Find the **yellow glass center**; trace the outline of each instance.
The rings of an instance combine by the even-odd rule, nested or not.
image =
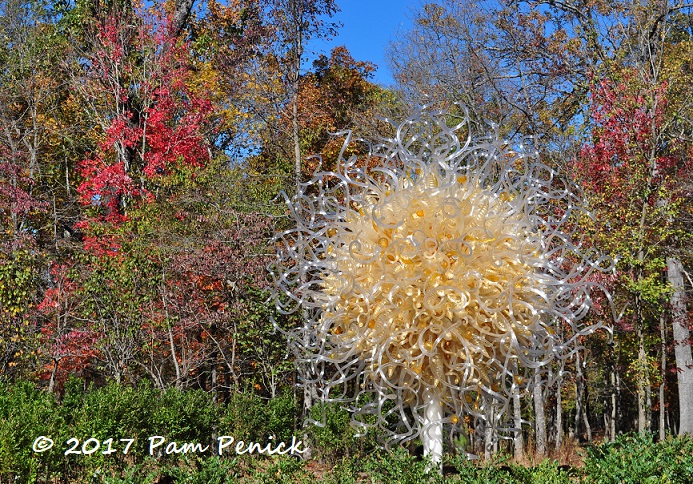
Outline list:
[[[498,194],[474,185],[463,176],[449,181],[433,169],[422,176],[408,178],[405,186],[394,189],[385,185],[380,195],[370,195],[362,205],[353,204],[344,212],[341,223],[333,224],[324,256],[332,269],[322,278],[322,290],[326,297],[318,337],[330,342],[332,361],[345,361],[356,355],[370,366],[372,378],[385,379],[399,387],[411,387],[414,396],[420,387],[471,386],[497,387],[509,357],[537,347],[537,342],[546,331],[540,320],[540,314],[547,303],[542,286],[541,238],[533,236],[530,223],[518,197],[505,193]]]

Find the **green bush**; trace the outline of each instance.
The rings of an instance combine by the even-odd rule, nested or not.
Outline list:
[[[458,472],[448,479],[449,482],[457,482],[475,484],[507,484],[519,482],[514,476],[515,471],[513,466],[507,465],[507,455],[499,455],[489,462],[483,462],[480,466],[477,462],[469,461],[465,456],[457,455],[452,457],[449,464]]]
[[[177,483],[194,484],[217,484],[236,483],[239,477],[238,460],[237,458],[230,459],[217,456],[194,456],[196,457],[186,458],[184,465],[179,464],[170,468],[166,473]]]
[[[249,479],[243,482],[249,482],[261,484],[306,484],[316,482],[315,477],[308,473],[304,462],[299,459],[288,456],[279,456],[266,460],[254,460],[254,469]]]
[[[263,443],[272,435],[276,441],[290,442],[294,432],[295,408],[292,399],[282,397],[269,401],[250,395],[235,395],[229,405],[215,404],[210,395],[202,391],[170,389],[164,392],[145,384],[135,388],[112,383],[100,388],[90,387],[85,390],[82,380],[72,379],[66,383],[61,403],[57,402],[55,396],[39,390],[32,383],[23,382],[10,386],[0,386],[0,480],[17,478],[24,482],[40,482],[58,478],[72,482],[84,480],[91,482],[154,482],[159,475],[167,474],[183,482],[195,482],[201,475],[199,482],[215,482],[215,476],[227,475],[235,465],[235,454],[222,459],[214,455],[217,436],[223,433]],[[170,441],[197,443],[211,446],[204,454],[166,455],[164,448]],[[53,448],[43,453],[34,452],[31,445],[39,435],[49,436],[54,442]],[[164,436],[165,442],[153,458],[149,456],[149,436]],[[127,455],[122,454],[126,443],[119,439],[135,439]],[[74,448],[77,454],[64,455],[69,448]],[[81,454],[85,444],[91,453],[87,455]],[[114,452],[104,454],[108,449],[108,438]]]
[[[345,457],[361,457],[374,451],[378,446],[374,433],[370,432],[364,436],[356,437],[357,432],[351,425],[351,416],[347,410],[335,403],[315,405],[311,410],[311,419],[321,424],[309,424],[307,431],[314,451],[312,456],[333,465],[341,461]]]
[[[67,423],[70,428],[71,437],[77,438],[83,446],[87,439],[94,438],[102,443],[109,439],[113,439],[112,447],[119,451],[109,455],[103,455],[101,450],[90,455],[70,455],[68,459],[91,471],[105,467],[124,468],[130,461],[121,453],[125,445],[120,439],[136,438],[135,442],[128,451],[128,455],[139,460],[144,454],[144,438],[151,430],[151,402],[155,402],[159,392],[147,385],[135,389],[113,383],[99,389],[91,387],[84,393],[81,381],[75,380],[67,383],[62,402],[63,409],[68,417]]]
[[[363,460],[361,459],[343,457],[341,461],[337,462],[333,467],[330,473],[325,477],[325,484],[356,484],[358,481],[359,474],[362,469],[357,462],[358,460],[363,466]]]
[[[66,470],[62,452],[60,448],[68,433],[61,410],[54,397],[38,390],[30,382],[20,382],[12,386],[0,384],[0,477],[21,478],[23,482],[33,482],[65,476]],[[38,436],[45,436],[54,440],[54,447],[43,453],[35,453],[32,447]]]
[[[88,482],[93,483],[116,484],[154,484],[160,481],[161,471],[154,458],[144,459],[144,462],[128,466],[122,472],[109,472],[109,469],[98,469],[91,474]]]
[[[410,455],[404,448],[398,448],[389,453],[378,453],[373,455],[365,463],[365,470],[373,481],[384,484],[395,483],[401,484],[440,483],[444,482],[442,476],[436,471],[430,471],[431,464],[425,460],[418,460]]]
[[[654,443],[652,435],[636,435],[622,435],[614,442],[608,442],[587,448],[585,462],[585,482],[602,484],[617,483],[687,483],[693,482],[693,437],[677,437]]]
[[[571,476],[569,472],[560,468],[558,462],[549,460],[545,460],[536,466],[528,469],[524,482],[530,484],[534,483],[551,484],[562,484],[571,482]],[[515,466],[515,468],[524,469],[522,466]]]
[[[373,434],[357,439],[347,411],[336,405],[314,406],[312,417],[325,425],[297,428],[297,409],[291,396],[267,400],[251,394],[235,394],[227,405],[214,403],[210,395],[200,391],[157,390],[146,384],[135,388],[115,384],[85,389],[82,381],[74,379],[67,382],[62,402],[26,381],[12,385],[0,384],[0,482],[100,482],[116,484],[158,482],[164,475],[184,483],[268,482],[314,482],[319,479],[333,484],[457,482],[468,483],[538,483],[561,484],[573,482],[598,483],[693,483],[693,438],[678,437],[655,443],[651,435],[631,435],[587,448],[583,469],[569,474],[554,461],[546,460],[533,467],[524,467],[499,458],[481,465],[453,455],[448,463],[458,471],[443,478],[435,472],[428,472],[426,461],[417,460],[400,448],[389,453],[378,449]],[[291,442],[293,435],[302,440],[304,432],[309,434],[314,458],[336,465],[318,465],[315,476],[308,470],[317,468],[291,456],[214,455],[217,435],[230,435],[239,440],[267,443],[271,437],[277,442]],[[169,442],[198,442],[211,448],[203,454],[148,456],[148,436],[161,435]],[[78,451],[90,437],[94,454],[65,456],[66,440],[72,437],[79,439]],[[35,439],[42,435],[52,438],[54,447],[39,454],[32,449]],[[136,438],[127,456],[122,454],[121,438]],[[117,452],[104,456],[105,439],[112,439]]]
[[[167,441],[172,440],[178,441],[212,443],[210,439],[216,431],[220,419],[222,415],[221,407],[213,403],[211,394],[198,390],[192,390],[182,391],[175,389],[169,389],[159,395],[157,399],[149,402],[151,419],[147,435],[160,435],[166,437]]]
[[[502,482],[522,484],[533,484],[537,483],[546,484],[567,484],[571,482],[570,476],[564,471],[560,469],[557,462],[549,460],[545,460],[536,466],[530,467],[514,464],[499,466],[487,467],[494,479],[499,480],[496,482]]]
[[[75,450],[79,451],[88,439],[95,439],[102,445],[97,451],[89,455],[70,455],[62,458],[72,467],[79,466],[86,475],[101,474],[105,468],[118,472],[143,461],[149,454],[149,436],[159,435],[165,438],[167,443],[171,441],[184,442],[199,442],[204,445],[210,444],[220,413],[219,407],[214,405],[210,395],[201,391],[180,391],[172,388],[164,392],[153,388],[147,383],[134,388],[112,383],[98,389],[92,387],[85,393],[80,382],[76,381],[67,385],[63,399],[63,410],[68,413],[69,434],[78,439],[80,444]],[[156,457],[163,463],[178,459],[177,455],[168,456],[162,453]],[[126,456],[122,453],[128,442],[119,439],[135,439]],[[109,439],[114,453],[104,454],[110,448],[103,444]]]
[[[290,442],[293,435],[297,435],[296,424],[298,412],[291,396],[282,396],[269,400],[264,399],[254,394],[233,394],[219,420],[219,433],[233,436],[236,440],[253,441],[261,443],[267,442],[271,435],[275,441]]]

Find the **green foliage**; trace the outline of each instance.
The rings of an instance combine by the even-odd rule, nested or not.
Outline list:
[[[383,483],[383,484],[396,482],[402,484],[437,483],[442,481],[441,477],[436,471],[428,472],[429,463],[424,460],[418,460],[410,455],[404,448],[399,448],[388,454],[379,454],[366,461],[364,468],[374,482]]]
[[[480,466],[467,461],[463,458],[455,458],[452,462],[458,472],[455,479],[462,483],[477,484],[504,484],[513,480],[511,469],[500,468],[496,465],[488,465]]]
[[[341,461],[337,462],[332,469],[332,472],[326,477],[325,482],[327,484],[354,484],[358,482],[358,477],[360,469],[356,459],[343,457]]]
[[[306,470],[304,462],[295,458],[283,456],[275,459],[272,459],[267,467],[257,467],[253,473],[250,482],[266,484],[273,484],[277,483],[290,484],[308,483],[315,482],[314,477],[310,476]]]
[[[588,447],[585,462],[585,482],[602,484],[615,483],[693,483],[693,439],[689,437],[677,437],[654,443],[651,435],[641,435],[637,434],[620,436],[615,442],[606,442],[597,446]]]
[[[35,272],[33,267],[35,263],[35,257],[27,250],[20,250],[6,255],[0,251],[0,317],[4,316],[15,317],[26,310],[33,292],[33,286],[35,282]]]
[[[376,449],[372,437],[355,438],[347,412],[336,405],[325,406],[325,426],[309,428],[313,455],[334,465],[309,464],[292,456],[232,455],[197,454],[148,456],[147,436],[164,435],[168,441],[211,443],[216,435],[231,435],[238,440],[265,442],[272,436],[278,441],[290,442],[293,436],[304,431],[294,427],[298,411],[289,396],[269,400],[246,394],[235,394],[226,405],[216,403],[203,391],[158,390],[147,384],[134,388],[113,383],[101,388],[85,387],[83,381],[73,378],[67,382],[62,402],[26,382],[0,386],[0,481],[42,482],[59,479],[71,482],[154,483],[167,476],[183,483],[225,483],[230,482],[287,483],[324,481],[331,484],[372,483],[432,483],[447,482],[476,483],[561,484],[573,482],[598,483],[693,483],[693,437],[677,437],[654,443],[652,436],[626,435],[615,441],[587,447],[584,469],[567,468],[549,459],[529,468],[500,458],[489,462],[473,463],[460,456],[453,456],[446,463],[445,476],[429,471],[430,463],[411,456],[403,447],[388,452]],[[127,457],[120,454],[65,455],[66,441],[72,437],[80,438],[80,446],[87,438],[104,439],[137,438]],[[49,436],[56,443],[52,449],[43,453],[32,452],[32,444],[39,435]]]
[[[308,430],[311,441],[317,452],[314,456],[334,465],[338,462],[343,462],[344,457],[348,458],[352,456],[359,457],[371,452],[378,446],[374,435],[370,433],[363,437],[357,437],[357,430],[350,425],[351,417],[348,411],[339,405],[334,404],[314,405],[311,410],[311,419],[321,424],[311,425]]]
[[[12,375],[27,372],[32,366],[31,364],[35,358],[35,328],[30,323],[30,317],[36,301],[38,258],[34,250],[23,248],[5,253],[0,243],[0,379],[11,379]]]
[[[450,461],[458,472],[451,482],[458,482],[476,484],[488,483],[499,484],[511,483],[524,484],[544,483],[553,484],[560,484],[572,482],[569,473],[560,467],[558,462],[550,460],[545,460],[533,467],[527,467],[517,464],[507,462],[502,458],[487,462],[482,465],[478,465],[468,461],[463,457],[457,456]]]
[[[191,441],[202,441],[199,439],[211,437],[215,430],[220,414],[221,408],[213,404],[211,394],[198,390],[181,391],[174,389],[167,389],[157,400],[151,411],[151,430],[159,435],[166,436],[168,440]]]
[[[284,335],[276,331],[272,322],[274,318],[278,319],[278,324],[285,325],[290,322],[285,318],[277,317],[275,309],[267,304],[268,296],[267,292],[248,285],[243,288],[244,301],[248,308],[247,312],[237,324],[235,334],[235,341],[238,346],[239,356],[248,362],[246,380],[258,389],[262,390],[267,394],[274,394],[278,386],[284,383],[286,375],[293,371],[295,367],[294,362],[286,357],[286,341]]]
[[[567,472],[561,469],[556,461],[545,460],[538,465],[533,467],[526,467],[519,465],[511,465],[509,473],[513,478],[507,482],[514,482],[526,484],[538,483],[547,484],[561,484],[571,482],[571,478]]]
[[[666,301],[671,293],[671,288],[661,277],[662,272],[666,267],[666,260],[662,257],[644,264],[644,275],[638,280],[624,275],[623,278],[624,287],[633,294],[638,294],[644,302],[652,308],[651,310],[656,316],[662,309],[662,301]]]
[[[67,430],[62,413],[53,396],[37,390],[30,382],[21,382],[12,386],[0,384],[0,479],[9,475],[21,476],[28,482],[34,482],[39,476],[46,478],[60,475],[63,461],[63,454],[53,449],[43,454],[33,453],[32,446],[35,439],[42,435],[49,436],[55,441],[66,440]]]
[[[66,384],[62,401],[59,405],[54,396],[36,389],[31,383],[25,382],[0,388],[0,479],[14,475],[26,478],[31,482],[58,476],[74,479],[79,475],[102,476],[123,474],[126,480],[134,465],[139,470],[136,482],[142,482],[140,476],[147,474],[151,459],[148,454],[149,436],[162,435],[167,441],[211,443],[224,410],[222,406],[213,403],[210,395],[202,391],[157,390],[146,384],[133,388],[113,383],[98,389],[92,387],[85,391],[83,381],[72,378]],[[63,454],[73,445],[65,443],[71,438],[79,439],[78,451],[86,440],[92,438],[100,442],[99,450],[89,455]],[[196,470],[212,476],[232,467],[230,462],[222,462],[190,461]],[[54,442],[53,449],[39,454],[32,451],[33,440],[42,435],[50,437]],[[155,456],[157,466],[180,463],[176,455]],[[127,458],[121,453],[125,444],[119,440],[135,438],[135,442],[129,450]],[[117,452],[104,455],[106,439],[113,439],[113,447]]]
[[[173,466],[166,473],[178,483],[193,484],[221,484],[237,482],[239,476],[238,469],[238,459],[228,459],[217,456],[205,457],[196,456],[194,459],[186,459],[186,466]]]
[[[561,467],[556,461],[546,460],[533,467],[525,467],[521,465],[508,463],[503,458],[479,464],[471,462],[460,456],[455,456],[445,465],[443,476],[427,470],[427,462],[413,458],[404,449],[400,448],[390,453],[380,451],[363,458],[344,459],[335,466],[324,481],[331,484],[349,484],[361,482],[390,483],[435,483],[494,484],[533,484],[537,483],[562,484],[576,481],[578,471],[569,472]]]
[[[251,393],[238,393],[232,395],[219,422],[219,434],[233,435],[236,440],[253,441],[262,443],[268,441],[269,437],[273,435],[274,441],[283,442],[290,442],[292,437],[296,432],[296,422],[297,410],[294,402],[290,395],[282,396],[268,400]]]
[[[128,466],[121,474],[116,476],[110,475],[108,471],[98,469],[92,473],[90,482],[102,482],[105,484],[153,484],[159,481],[160,471],[151,468],[155,459],[150,459],[144,463],[137,464]]]
[[[389,484],[395,482],[399,484],[436,483],[449,482],[435,470],[429,471],[429,464],[427,460],[420,460],[412,456],[403,448],[397,448],[390,452],[382,450],[376,451],[367,456],[360,457],[344,458],[334,466],[324,480],[327,484],[350,484],[363,482]]]

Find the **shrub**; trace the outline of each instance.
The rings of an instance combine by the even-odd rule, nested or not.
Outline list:
[[[373,481],[385,484],[393,483],[404,484],[414,484],[429,483],[434,484],[443,482],[443,478],[435,471],[429,471],[430,463],[425,460],[419,460],[411,456],[404,448],[398,448],[389,453],[380,453],[374,454],[371,458],[366,461],[365,470]]]
[[[296,407],[290,395],[277,397],[268,401],[254,394],[233,394],[219,420],[219,430],[220,434],[232,435],[236,440],[253,441],[262,443],[268,441],[269,437],[273,436],[275,441],[290,442],[292,437],[296,432],[296,426],[297,412]]]
[[[374,433],[370,432],[363,436],[356,437],[357,431],[351,425],[351,417],[348,411],[337,404],[316,404],[311,410],[311,419],[322,424],[309,424],[307,432],[314,448],[313,457],[320,459],[333,465],[341,461],[344,457],[348,458],[353,456],[360,457],[374,451],[378,446]]]
[[[85,390],[82,380],[72,379],[66,383],[62,403],[57,403],[55,396],[39,390],[31,382],[20,382],[10,386],[0,384],[0,480],[20,478],[22,482],[42,482],[60,478],[72,482],[86,479],[93,482],[147,482],[150,476],[153,481],[164,469],[181,467],[179,473],[192,469],[191,473],[212,476],[225,473],[231,466],[232,459],[216,459],[210,451],[198,457],[190,453],[191,460],[179,455],[149,457],[147,437],[160,434],[168,441],[194,442],[214,446],[219,424],[226,410],[223,406],[214,403],[210,395],[202,391],[157,390],[146,384],[134,388],[113,383],[101,388],[90,387]],[[268,403],[253,400],[253,405],[238,409],[239,414],[261,414],[255,429],[260,437],[271,434],[270,426],[281,427],[281,438],[286,438],[293,421],[292,407],[285,398]],[[33,440],[42,435],[50,437],[55,445],[48,451],[38,454],[32,450]],[[126,444],[119,439],[135,439],[127,455],[122,454]],[[114,452],[105,454],[109,438]],[[87,455],[80,454],[85,444],[91,453]],[[64,455],[70,447],[79,453]]]
[[[288,456],[279,456],[269,459],[264,459],[260,461],[253,461],[257,464],[248,482],[264,484],[306,484],[315,482],[315,478],[307,472],[304,462],[299,459]]]
[[[94,438],[103,446],[90,455],[70,455],[62,458],[73,466],[78,466],[88,475],[101,472],[105,469],[118,472],[137,463],[141,463],[148,455],[149,437],[155,435],[165,437],[167,441],[201,442],[204,446],[211,439],[220,414],[219,407],[213,404],[211,396],[201,391],[183,391],[172,389],[163,392],[146,383],[134,388],[113,383],[101,388],[90,387],[85,394],[78,381],[67,385],[63,401],[63,409],[69,413],[68,423],[71,435],[80,440],[79,450],[88,439]],[[135,439],[126,456],[122,453],[126,443],[119,439]],[[112,439],[111,447],[115,452],[104,455],[106,439]],[[177,457],[160,455],[159,459],[164,463]]]
[[[586,453],[585,464],[586,482],[603,484],[614,483],[693,483],[693,437],[677,437],[654,443],[652,435],[647,434],[639,435],[622,435],[614,442],[605,442],[600,445],[588,447]]]
[[[62,413],[53,396],[38,390],[30,382],[20,382],[10,386],[0,383],[0,476],[7,476],[13,478],[21,478],[27,482],[52,479],[56,477],[65,477],[66,470],[60,443],[66,439],[67,431]],[[32,446],[38,436],[49,436],[55,443],[51,449],[43,453],[34,452]]]
[[[171,440],[207,443],[216,432],[222,413],[222,408],[214,403],[210,394],[200,390],[192,390],[182,391],[175,389],[166,389],[154,402],[150,402],[151,411],[151,420],[148,431],[148,435],[160,435],[166,437],[167,441]]]
[[[266,482],[313,482],[318,478],[334,484],[353,484],[362,482],[437,483],[444,479],[435,472],[427,472],[427,463],[412,457],[402,448],[389,452],[379,451],[373,434],[358,439],[351,425],[349,412],[337,405],[315,406],[312,411],[313,419],[324,422],[324,426],[311,426],[305,430],[296,428],[298,411],[291,396],[267,400],[252,394],[234,394],[227,405],[215,404],[210,395],[201,391],[157,390],[146,384],[135,388],[114,384],[85,390],[82,380],[72,379],[67,382],[62,402],[26,381],[12,385],[0,384],[0,481],[35,482],[61,481],[65,482],[154,483],[166,476],[185,483]],[[651,435],[625,435],[619,439],[586,448],[584,469],[570,475],[554,461],[546,460],[530,469],[504,460],[502,456],[482,465],[472,463],[460,456],[452,456],[450,462],[458,474],[446,475],[444,482],[483,483],[536,483],[561,484],[579,481],[589,483],[693,483],[693,437],[678,437],[655,443]],[[275,442],[290,442],[293,435],[302,440],[304,431],[309,434],[314,458],[335,464],[332,470],[323,469],[314,477],[304,462],[289,456],[232,455],[216,456],[212,450],[201,454],[149,456],[147,436],[162,435],[169,442],[197,442],[215,449],[217,435],[231,435],[237,440],[253,441],[263,444],[272,436]],[[65,455],[67,438],[79,438],[78,450],[90,438],[102,448],[89,455]],[[32,448],[35,439],[42,435],[52,438],[54,445],[48,452],[36,453]],[[136,438],[136,443],[124,457],[120,438]],[[110,455],[102,455],[105,439],[111,439],[118,451]]]
[[[217,456],[194,456],[196,457],[186,458],[184,463],[173,466],[167,471],[167,475],[174,479],[174,482],[190,484],[217,484],[236,483],[239,477],[238,460],[237,458],[230,459]]]

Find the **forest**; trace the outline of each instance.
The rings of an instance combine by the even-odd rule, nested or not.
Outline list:
[[[693,362],[691,349],[693,269],[693,3],[677,0],[432,0],[418,4],[387,50],[387,62],[396,82],[388,87],[372,81],[378,66],[336,44],[329,52],[312,52],[313,41],[329,42],[339,30],[337,0],[0,0],[0,421],[0,482],[168,482],[162,476],[182,482],[311,482],[318,478],[344,482],[418,482],[439,479],[414,457],[417,440],[384,452],[375,433],[355,438],[348,411],[338,405],[324,406],[299,375],[284,333],[300,324],[301,313],[281,314],[270,300],[274,287],[268,269],[276,259],[275,235],[292,224],[281,194],[289,196],[318,169],[333,169],[343,155],[369,162],[367,145],[352,142],[343,152],[344,133],[373,142],[393,136],[393,126],[425,105],[469,117],[469,131],[480,137],[494,131],[511,145],[533,139],[542,163],[566,175],[583,192],[592,216],[581,235],[585,250],[608,255],[614,270],[590,276],[607,291],[596,295],[586,323],[600,329],[576,339],[569,358],[554,361],[526,393],[514,395],[504,431],[491,434],[471,418],[446,427],[445,454],[461,482],[643,482],[689,482],[693,477]],[[144,445],[148,435],[168,435],[183,442],[217,437],[223,426],[249,439],[302,437],[311,454],[303,459],[193,457],[147,459]],[[139,437],[137,456],[63,455],[64,448],[40,455],[31,449],[35,438],[50,434],[58,441]],[[327,425],[303,424],[321,414]]]

